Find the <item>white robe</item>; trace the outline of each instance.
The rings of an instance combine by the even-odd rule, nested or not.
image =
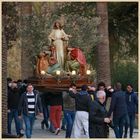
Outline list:
[[[62,68],[64,68],[64,47],[62,38],[66,40],[68,40],[68,36],[64,31],[63,29],[59,30],[61,29],[53,29],[49,36],[50,41],[54,40],[53,43],[53,44],[56,48],[56,56],[57,60],[61,67]]]

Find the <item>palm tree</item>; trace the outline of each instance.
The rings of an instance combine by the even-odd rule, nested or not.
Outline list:
[[[97,2],[96,7],[97,11],[96,11],[98,16],[101,18],[101,22],[99,26],[98,25],[98,30],[100,37],[101,35],[101,40],[97,47],[96,52],[97,50],[97,79],[97,83],[99,83],[101,81],[105,82],[105,83],[108,87],[111,83],[110,65],[110,56],[109,43],[108,26],[108,14],[107,3],[105,2]]]
[[[22,48],[21,55],[21,79],[27,79],[27,78],[32,76],[33,72],[33,68],[31,66],[31,61],[29,59],[28,50],[29,52],[28,48],[31,47],[32,41],[31,37],[29,38],[28,39],[28,46],[25,45],[25,42],[27,42],[23,36],[22,32],[20,36],[21,38],[21,50]],[[30,21],[27,21],[25,18],[29,17],[32,13],[32,4],[34,3],[30,2],[26,2],[22,3],[19,3],[20,9],[20,28],[23,29],[27,27],[25,26],[30,26]]]

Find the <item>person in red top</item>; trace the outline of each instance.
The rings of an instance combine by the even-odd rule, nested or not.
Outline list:
[[[71,60],[67,61],[66,65],[66,69],[69,71],[75,70],[76,72],[82,74],[80,75],[84,75],[86,72],[86,66],[87,62],[86,64],[86,59],[82,51],[78,48],[68,48],[68,52],[69,50],[68,55],[70,58],[69,59]]]
[[[85,65],[86,63],[86,59],[82,51],[78,48],[70,48],[72,49],[70,53],[71,57],[72,57],[78,61],[81,65]]]

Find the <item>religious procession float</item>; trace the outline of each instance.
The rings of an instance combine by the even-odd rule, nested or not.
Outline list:
[[[36,75],[34,78],[30,78],[29,81],[30,82],[38,89],[42,90],[43,89],[49,91],[62,91],[67,90],[72,83],[76,84],[77,87],[81,87],[84,84],[89,85],[93,85],[94,78],[95,72],[90,64],[87,64],[85,55],[84,54],[80,48],[75,46],[71,47],[69,47],[68,42],[69,38],[73,37],[72,36],[65,33],[63,29],[62,30],[61,25],[59,22],[55,22],[54,27],[52,31],[49,36],[50,43],[49,48],[46,52],[46,50],[41,52],[38,56],[36,67]]]

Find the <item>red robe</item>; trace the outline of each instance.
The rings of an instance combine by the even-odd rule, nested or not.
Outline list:
[[[80,64],[80,69],[79,73],[82,75],[86,74],[86,59],[82,51],[78,48],[74,48],[71,52],[70,55],[72,58],[77,60]]]
[[[75,48],[71,51],[70,55],[75,59],[82,65],[85,65],[86,64],[86,60],[84,55],[82,51],[78,48]]]

